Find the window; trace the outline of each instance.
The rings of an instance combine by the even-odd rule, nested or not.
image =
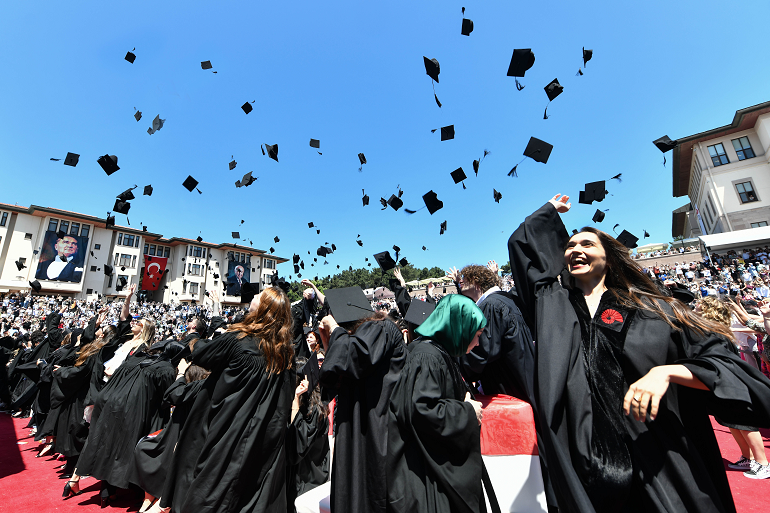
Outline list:
[[[752,184],[749,180],[745,182],[737,183],[735,186],[741,200],[741,203],[753,202],[758,200],[753,188]]]
[[[27,240],[32,240],[32,234],[30,233],[25,233],[24,239]]]
[[[60,224],[60,230],[65,233],[68,233],[69,226],[69,222],[67,221],[62,220]]]
[[[274,269],[274,261],[269,259],[265,259],[264,262],[264,268],[267,269]]]
[[[95,250],[100,250],[101,248],[100,244],[95,244],[94,247]],[[88,227],[83,227],[86,228]]]
[[[198,294],[198,287],[199,287],[198,283],[190,283],[190,294]]]
[[[97,266],[91,266],[90,269],[91,272],[96,272],[97,270]]]
[[[729,164],[729,160],[726,155],[723,145],[720,143],[707,147],[713,164],[715,167],[720,166],[725,164]]]
[[[183,285],[182,290],[183,294],[186,293],[187,293],[187,280],[183,281]]]
[[[120,255],[117,253],[116,252],[114,259],[114,264],[112,265],[117,266],[118,264]]]
[[[80,224],[78,223],[73,222],[71,225],[70,232],[69,234],[74,236],[78,236],[80,228]]]
[[[134,247],[139,247],[141,237],[140,236],[136,236],[136,241],[135,239]]]
[[[58,230],[58,221],[59,220],[51,218],[49,222],[48,231],[54,231],[54,232]]]
[[[134,235],[129,234],[125,234],[124,237],[123,241],[125,246],[133,247],[134,245]]]
[[[759,227],[768,226],[768,222],[766,221],[763,221],[759,222],[751,223],[751,228],[755,228]]]
[[[113,275],[109,275],[108,277],[108,281],[107,288],[112,287]]]
[[[131,267],[134,268],[136,267],[136,263],[137,257],[138,256],[134,255],[132,257],[132,262]]]
[[[90,232],[90,225],[83,225],[81,229],[80,237],[88,237]]]
[[[120,256],[119,265],[122,267],[130,267],[131,261],[131,255],[121,254]]]
[[[149,254],[149,244],[147,243],[146,242],[144,246],[144,250],[143,254]]]
[[[6,226],[8,215],[8,213],[6,212],[2,212],[2,214],[0,217],[0,226],[2,227]]]
[[[87,295],[93,294],[93,289],[87,289]]]
[[[190,264],[189,273],[191,275],[200,276],[202,267],[201,265],[194,264]]]
[[[198,246],[194,246],[193,249],[193,256],[196,257],[202,257],[202,250],[203,248]]]
[[[167,258],[169,257],[170,253],[170,249],[169,247],[165,247],[164,252],[164,257]]]
[[[755,156],[750,144],[748,137],[739,137],[741,138],[731,140],[737,154],[739,162],[746,159],[754,158]]]
[[[154,256],[156,255],[156,245],[150,245],[149,248],[149,255]]]
[[[122,233],[118,233],[118,238],[117,243],[118,245],[122,245],[123,234]]]

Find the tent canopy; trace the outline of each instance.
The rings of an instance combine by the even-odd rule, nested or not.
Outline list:
[[[702,235],[698,237],[711,252],[723,250],[749,248],[770,244],[770,226],[753,228],[723,233],[708,235]]]

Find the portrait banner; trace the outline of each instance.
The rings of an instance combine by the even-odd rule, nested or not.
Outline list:
[[[83,277],[85,256],[88,248],[88,237],[82,237],[74,235],[66,235],[60,238],[55,231],[46,231],[41,251],[41,255],[36,269],[35,278],[41,280],[80,283]]]

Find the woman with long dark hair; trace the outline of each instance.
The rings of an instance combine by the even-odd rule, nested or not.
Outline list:
[[[631,511],[736,511],[708,414],[712,413],[732,422],[763,426],[770,426],[770,381],[726,349],[723,341],[731,336],[725,327],[695,315],[680,301],[663,295],[630,258],[628,249],[607,234],[589,227],[569,237],[559,215],[570,210],[569,197],[558,195],[525,220],[508,241],[510,260],[517,290],[536,343],[535,397],[538,403],[539,427],[546,449],[548,469],[561,511],[602,512]]]
[[[227,332],[217,335],[211,340],[198,340],[190,360],[211,372],[197,396],[179,437],[159,506],[180,513],[269,511],[286,513],[286,454],[284,444],[295,387],[295,374],[292,368],[292,350],[290,300],[280,288],[268,287],[252,301],[249,312],[242,322],[231,326]]]

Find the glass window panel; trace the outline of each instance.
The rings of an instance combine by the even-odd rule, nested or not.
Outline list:
[[[720,156],[721,164],[728,164],[729,162],[729,161],[725,155],[722,155]]]
[[[54,231],[54,232],[58,230],[58,220],[56,219],[50,219],[49,224],[48,231]],[[5,217],[5,213],[3,213],[4,215],[4,219]]]
[[[166,247],[164,251],[164,257],[168,258],[170,253],[170,248]]]
[[[70,235],[78,236],[79,232],[80,224],[78,223],[74,223],[74,222],[71,224]]]
[[[149,252],[149,244],[147,243],[145,243],[144,248],[144,254],[148,254]]]
[[[88,237],[90,232],[90,225],[83,225],[81,229],[80,237]]]
[[[737,189],[739,193],[745,192],[744,186],[745,185],[741,183],[736,185],[736,189]]]
[[[67,221],[61,221],[60,228],[62,232],[68,233],[69,226],[69,222]]]
[[[737,151],[742,149],[741,145],[741,141],[739,139],[738,139],[731,140],[735,150]]]
[[[745,149],[744,152],[745,158],[754,158],[755,156],[752,149]]]
[[[122,233],[118,233],[118,238],[117,243],[118,245],[122,245],[122,241],[123,235]]]
[[[150,245],[149,252],[149,253],[151,256],[155,256],[156,254],[156,246],[154,245]]]
[[[717,154],[716,150],[714,146],[709,146],[708,148],[710,156],[714,158]]]

